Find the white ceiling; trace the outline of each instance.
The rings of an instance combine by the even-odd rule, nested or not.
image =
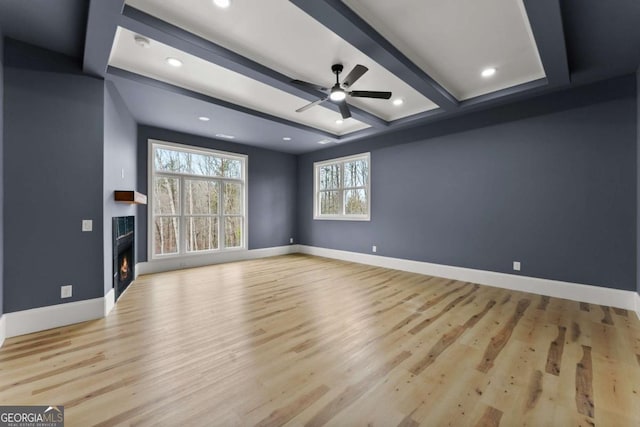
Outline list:
[[[346,134],[369,126],[352,118],[346,120],[341,124],[335,123],[340,117],[339,113],[322,106],[317,106],[300,113],[294,111],[310,102],[194,56],[188,54],[153,40],[147,49],[135,43],[135,34],[123,28],[118,28],[114,41],[109,63],[112,66],[201,93],[246,107],[307,125],[339,135]],[[170,57],[180,59],[184,64],[178,68],[168,65],[165,60]]]
[[[343,2],[374,28],[406,56],[460,100],[467,99],[546,77],[522,0],[396,0],[392,1],[344,0]],[[481,71],[489,67],[497,68],[496,74],[490,79],[481,77]]]
[[[406,56],[460,101],[543,78],[545,74],[522,0],[344,0],[343,2]],[[357,63],[370,68],[349,90],[392,91],[392,100],[348,98],[348,103],[389,122],[439,108],[436,104],[327,28],[288,0],[233,0],[229,9],[220,9],[209,0],[126,0],[126,4],[230,50],[291,78],[330,87],[336,82],[330,66],[336,62],[345,65],[341,81]],[[368,128],[368,124],[353,118],[337,123],[340,113],[321,104],[300,113],[294,111],[310,101],[153,40],[147,49],[134,43],[134,33],[119,27],[113,43],[109,65],[307,126],[341,136]],[[179,68],[169,67],[165,61],[167,57],[177,57],[185,64]],[[481,70],[494,66],[498,72],[491,78],[480,77]],[[400,97],[405,102],[398,107],[392,101]]]
[[[336,81],[330,66],[337,62],[344,65],[344,76],[358,63],[370,68],[368,72],[349,89],[356,90],[370,90],[391,91],[395,97],[403,98],[404,102],[400,107],[394,106],[390,100],[349,98],[348,102],[385,120],[390,121],[433,109],[438,106],[339,37],[287,0],[234,1],[231,7],[223,10],[214,6],[211,0],[190,0],[187,8],[184,0],[128,0],[127,4],[231,50],[292,78],[306,81],[330,88]]]

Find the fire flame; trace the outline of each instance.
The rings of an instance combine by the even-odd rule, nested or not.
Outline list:
[[[121,280],[127,278],[129,269],[128,268],[128,262],[126,257],[124,257],[120,267],[120,276]]]

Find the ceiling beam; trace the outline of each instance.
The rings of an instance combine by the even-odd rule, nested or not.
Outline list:
[[[294,4],[349,43],[402,80],[417,91],[435,103],[443,110],[449,111],[457,108],[458,102],[454,96],[410,60],[347,6],[339,0],[289,0]]]
[[[256,117],[317,134],[332,141],[336,141],[339,137],[332,133],[315,128],[310,126],[295,122],[242,106],[223,100],[171,84],[115,67],[109,66],[106,74],[126,79],[142,84],[158,88],[173,93],[209,103],[236,111]]]
[[[461,109],[464,110],[474,108],[481,105],[483,108],[490,107],[519,98],[526,94],[530,94],[548,86],[548,79],[546,78],[539,79],[517,85],[468,99],[461,102]]]
[[[487,110],[496,107],[512,102],[521,100],[536,94],[542,93],[549,90],[546,78],[543,78],[465,100],[460,103],[460,108],[454,111],[446,112],[440,109],[431,110],[419,113],[406,117],[394,120],[389,123],[389,127],[383,130],[379,130],[368,128],[338,137],[339,142],[348,142],[370,136],[375,136],[394,131],[423,125],[444,119],[448,119],[460,116],[475,111]]]
[[[119,20],[120,26],[134,32],[197,57],[266,84],[283,91],[311,102],[327,95],[323,92],[293,84],[290,77],[269,68],[210,41],[132,7],[126,5]],[[354,106],[350,106],[353,118],[375,128],[383,128],[389,125],[386,121],[372,114]],[[339,108],[335,103],[326,102],[322,105],[339,113]]]
[[[524,4],[538,50],[545,72],[549,86],[560,86],[570,84],[570,77],[563,26],[562,17],[559,0],[524,0]]]
[[[355,141],[367,137],[371,137],[386,134],[384,133],[394,132],[403,129],[414,127],[446,117],[451,114],[455,114],[461,110],[457,110],[453,113],[448,113],[440,108],[418,113],[391,121],[388,128],[382,129],[378,129],[368,128],[360,130],[338,137],[338,142],[341,143]]]
[[[91,0],[88,13],[83,62],[83,69],[85,73],[101,77],[105,76],[111,49],[119,18],[124,6],[125,0]]]

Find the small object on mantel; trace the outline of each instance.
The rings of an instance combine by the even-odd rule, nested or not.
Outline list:
[[[116,190],[114,193],[114,201],[121,202],[133,204],[147,204],[147,196],[141,193],[134,191],[123,191]]]

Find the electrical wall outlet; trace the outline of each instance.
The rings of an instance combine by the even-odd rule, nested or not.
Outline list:
[[[521,263],[518,261],[513,261],[513,270],[516,271],[520,271],[521,269]]]
[[[61,292],[61,298],[68,298],[72,297],[72,285],[63,285],[60,290]]]
[[[374,245],[372,247],[372,252],[375,253],[377,252],[377,247],[378,246]]]
[[[292,236],[289,240],[289,243],[292,244],[294,243],[294,240]]]
[[[92,231],[92,220],[88,220],[84,219],[86,220],[82,220],[82,231],[84,232],[88,232]]]

